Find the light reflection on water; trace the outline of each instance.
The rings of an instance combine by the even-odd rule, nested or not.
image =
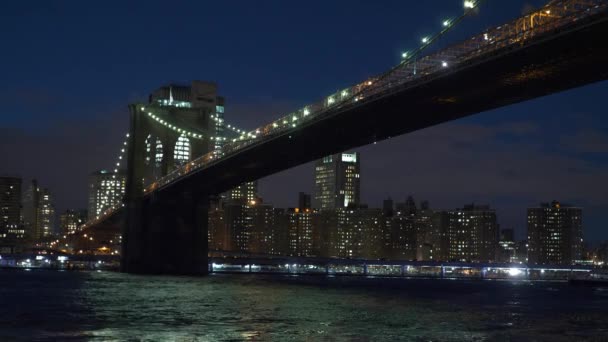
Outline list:
[[[299,277],[235,275],[217,275],[203,278],[183,277],[138,276],[104,272],[98,273],[32,271],[0,271],[0,341],[27,340],[49,341],[64,340],[122,341],[126,340],[169,341],[385,341],[541,340],[564,341],[592,338],[608,341],[608,292],[590,288],[574,288],[565,283],[552,283],[465,281]]]

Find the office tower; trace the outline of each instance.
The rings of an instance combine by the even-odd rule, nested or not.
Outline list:
[[[569,265],[573,264],[576,260],[581,260],[583,248],[582,215],[582,208],[564,205],[557,201],[550,203],[542,203],[539,207],[527,208],[528,230],[528,255],[529,263],[534,264],[546,264]]]
[[[450,250],[449,255],[451,260],[481,262],[489,262],[495,260],[495,255],[498,238],[498,228],[495,211],[486,205],[482,206],[477,206],[472,204],[449,212],[449,225],[448,232],[450,244]]]
[[[383,215],[386,217],[392,217],[394,213],[394,205],[393,201],[390,197],[387,199],[383,200]]]
[[[94,219],[102,215],[108,209],[121,205],[125,191],[125,182],[126,178],[124,172],[120,171],[116,173],[105,170],[101,170],[93,173],[89,176],[89,196],[88,219]]]
[[[75,233],[79,230],[80,226],[86,222],[87,218],[87,210],[75,210],[69,209],[60,215],[60,228],[61,234],[71,234]]]
[[[298,196],[298,208],[301,210],[310,209],[312,208],[311,201],[311,195],[303,192],[300,192]]]
[[[405,202],[396,204],[396,210],[398,215],[401,215],[413,217],[417,212],[418,209],[414,200],[412,196],[408,196]]]
[[[23,205],[23,215],[26,234],[36,241],[39,241],[49,237],[55,233],[55,211],[50,191],[46,188],[41,188],[36,180],[33,180],[25,193]]]
[[[360,202],[360,157],[359,153],[341,153],[328,156],[318,160],[315,165],[315,184],[314,207],[321,210],[341,208],[345,208],[351,205],[358,206]]]
[[[5,241],[12,241],[25,238],[25,232],[21,218],[21,193],[22,179],[17,177],[4,177],[0,177],[0,242]]]

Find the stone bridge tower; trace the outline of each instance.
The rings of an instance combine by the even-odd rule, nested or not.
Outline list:
[[[151,94],[147,103],[130,104],[130,137],[127,160],[127,173],[125,197],[125,219],[124,223],[121,268],[125,272],[138,273],[207,274],[207,218],[208,194],[199,193],[194,189],[179,193],[154,193],[144,197],[144,188],[154,183],[156,179],[167,175],[177,167],[209,152],[219,151],[223,142],[223,126],[224,98],[217,96],[217,86],[211,82],[194,81],[188,86],[171,84],[158,89]]]

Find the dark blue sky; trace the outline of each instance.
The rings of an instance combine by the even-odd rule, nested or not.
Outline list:
[[[443,19],[462,12],[461,0],[403,1],[225,1],[211,2],[191,1],[101,2],[65,1],[24,1],[0,3],[0,101],[0,151],[2,158],[0,173],[36,177],[55,193],[58,209],[86,206],[88,172],[111,166],[127,126],[127,103],[144,99],[151,90],[169,82],[187,82],[193,79],[217,81],[227,101],[226,120],[248,129],[397,64],[401,51],[416,47],[421,36],[438,30]],[[525,231],[525,207],[556,199],[583,206],[586,240],[608,239],[608,228],[603,215],[608,209],[608,121],[605,117],[607,82],[590,86],[455,121],[362,149],[363,200],[376,207],[386,195],[400,201],[410,193],[418,200],[427,198],[435,208],[453,208],[472,201],[489,204],[497,209],[502,227],[515,227],[521,236]],[[481,29],[507,21],[543,1],[489,1],[441,44],[453,43]],[[265,200],[280,206],[295,205],[297,191],[312,191],[312,168],[310,164],[261,180],[261,191]]]

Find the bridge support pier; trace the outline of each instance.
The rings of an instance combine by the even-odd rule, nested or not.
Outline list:
[[[142,199],[128,207],[126,225],[123,231],[123,250],[121,264],[121,270],[128,273],[149,274],[204,275],[209,273],[208,258],[208,239],[207,234],[208,196],[195,195],[191,192],[177,194],[161,194]]]

